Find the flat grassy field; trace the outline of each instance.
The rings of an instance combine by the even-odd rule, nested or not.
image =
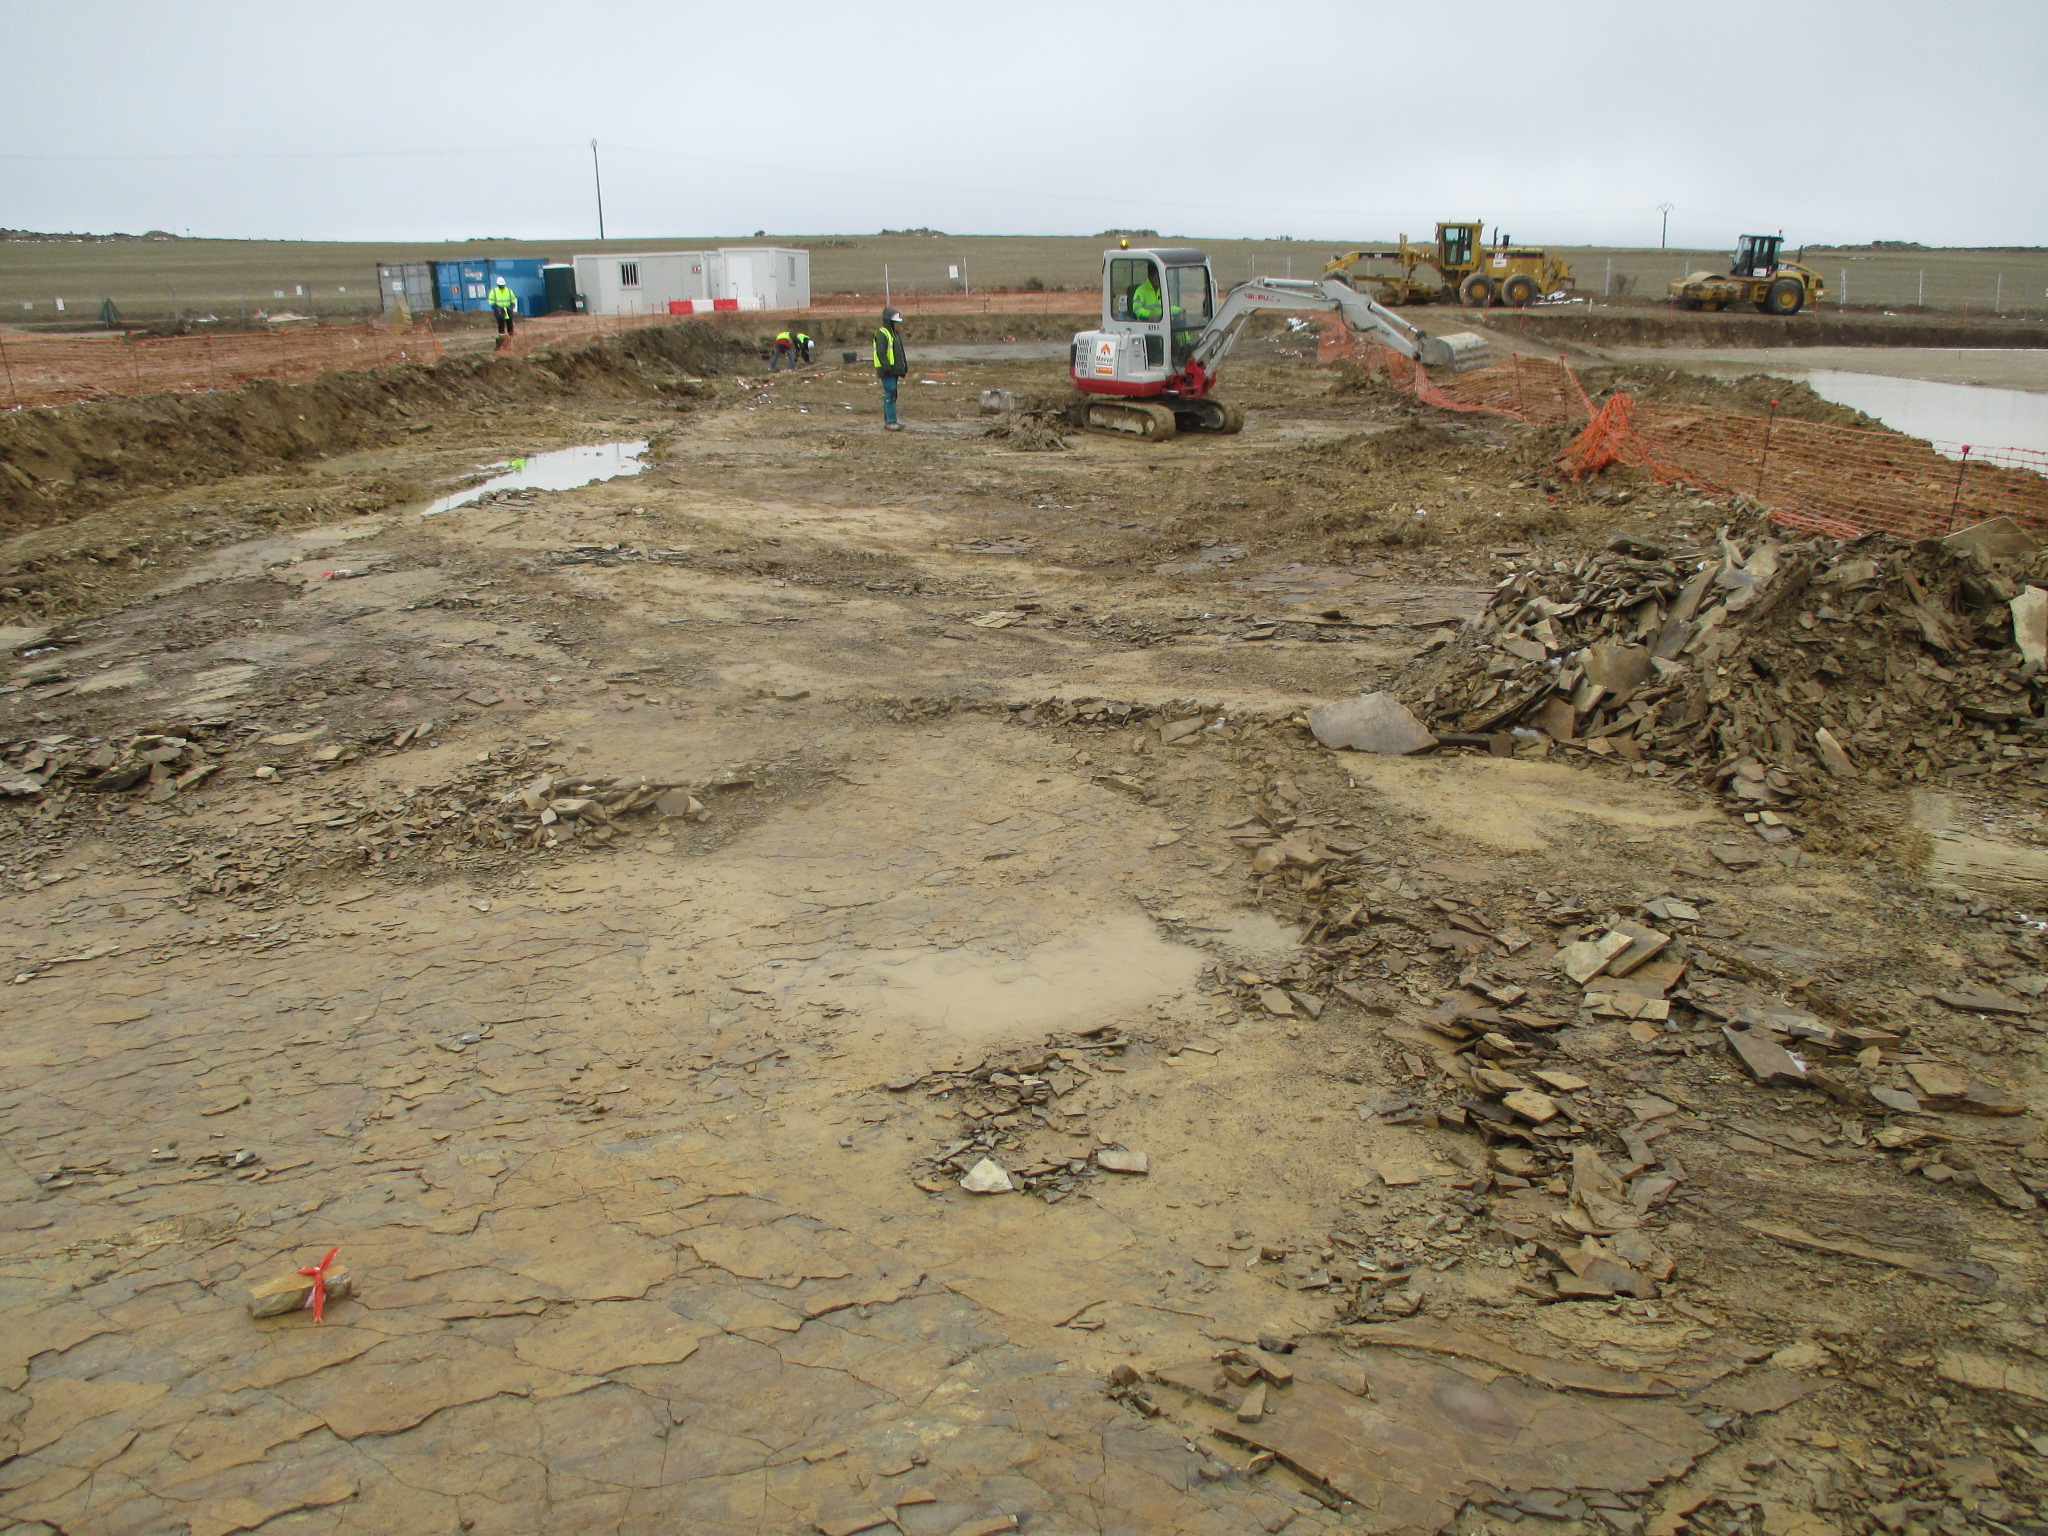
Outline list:
[[[183,239],[110,242],[0,241],[0,323],[40,328],[61,322],[53,301],[65,299],[64,321],[95,323],[102,299],[112,298],[128,323],[162,321],[176,312],[233,321],[263,308],[344,318],[377,310],[374,270],[378,262],[437,260],[484,254],[559,259],[582,253],[673,250],[754,244],[797,246],[811,250],[813,293],[883,294],[885,274],[892,294],[960,288],[947,269],[958,265],[975,288],[1016,288],[1032,282],[1076,291],[1075,309],[1091,309],[1101,253],[1114,239],[1085,237],[879,235],[867,236],[736,236],[727,234],[608,241],[415,243],[338,243]],[[1829,283],[1829,307],[1840,305],[1845,278],[1849,307],[2048,316],[2048,249],[2013,251],[1946,249],[1900,252],[1815,250],[1806,255]],[[1661,302],[1666,281],[1688,270],[1722,265],[1727,252],[1572,247],[1559,252],[1574,267],[1580,293],[1600,297],[1613,277],[1633,281],[1635,302]],[[1338,250],[1393,242],[1383,234],[1290,242],[1168,237],[1156,243],[1192,242],[1207,251],[1224,283],[1254,275],[1310,277]],[[1540,232],[1516,230],[1530,244]]]

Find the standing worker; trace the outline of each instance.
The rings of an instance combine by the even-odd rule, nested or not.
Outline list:
[[[487,294],[487,302],[495,317],[499,341],[495,344],[502,348],[505,338],[514,335],[518,301],[517,296],[501,275]]]
[[[774,337],[771,361],[771,373],[786,368],[793,371],[795,366],[794,357],[794,345],[791,330],[783,329]]]
[[[890,307],[883,312],[882,322],[873,335],[873,363],[882,388],[885,430],[902,431],[897,418],[899,381],[909,372],[900,329],[903,318],[898,310]]]

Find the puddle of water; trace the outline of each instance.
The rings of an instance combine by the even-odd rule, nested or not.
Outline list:
[[[1823,398],[1861,411],[1906,434],[1930,441],[1939,451],[1956,458],[1963,446],[2017,448],[2048,454],[2048,394],[1975,385],[1944,383],[1885,375],[1822,369],[1805,374],[1806,381]]]
[[[511,489],[568,490],[592,483],[640,473],[644,467],[642,460],[648,446],[647,439],[614,443],[589,445],[539,454],[514,463],[509,471],[463,491],[437,499],[424,509],[421,516],[437,515],[474,502],[492,492]]]

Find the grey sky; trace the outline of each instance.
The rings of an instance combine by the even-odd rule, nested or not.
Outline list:
[[[611,0],[307,4],[300,0],[9,0],[0,72],[0,226],[320,239],[571,238],[595,234],[587,139],[603,145],[607,223],[614,238],[697,232],[823,233],[927,225],[961,233],[1087,233],[1121,225],[1213,236],[1380,237],[1475,213],[1532,242],[1656,244],[1658,203],[1673,203],[1672,244],[1724,248],[1738,231],[1780,229],[1802,243],[1908,238],[1931,244],[2048,244],[2048,2],[2034,0],[1775,0],[1768,5],[1592,0],[1499,4],[1038,0],[1034,3]]]

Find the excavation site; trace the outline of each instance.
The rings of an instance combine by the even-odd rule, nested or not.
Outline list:
[[[1951,388],[2038,402],[2048,379],[2016,322],[1690,313],[1381,307],[1300,277],[1257,280],[1308,311],[1251,315],[1225,359],[1186,339],[1238,289],[1181,278],[1201,254],[1129,241],[1103,255],[1105,290],[904,311],[894,432],[877,381],[879,298],[780,315],[700,313],[477,330],[334,326],[296,352],[271,337],[77,341],[94,367],[0,334],[19,408],[0,413],[0,1061],[0,1527],[25,1533],[852,1535],[2040,1536],[2048,1520],[2048,444],[1896,425],[1893,404]],[[1151,367],[1135,339],[1150,314],[1229,405],[1075,385]],[[1826,353],[1786,373],[1785,324]],[[1888,393],[1844,399],[1881,352]]]

